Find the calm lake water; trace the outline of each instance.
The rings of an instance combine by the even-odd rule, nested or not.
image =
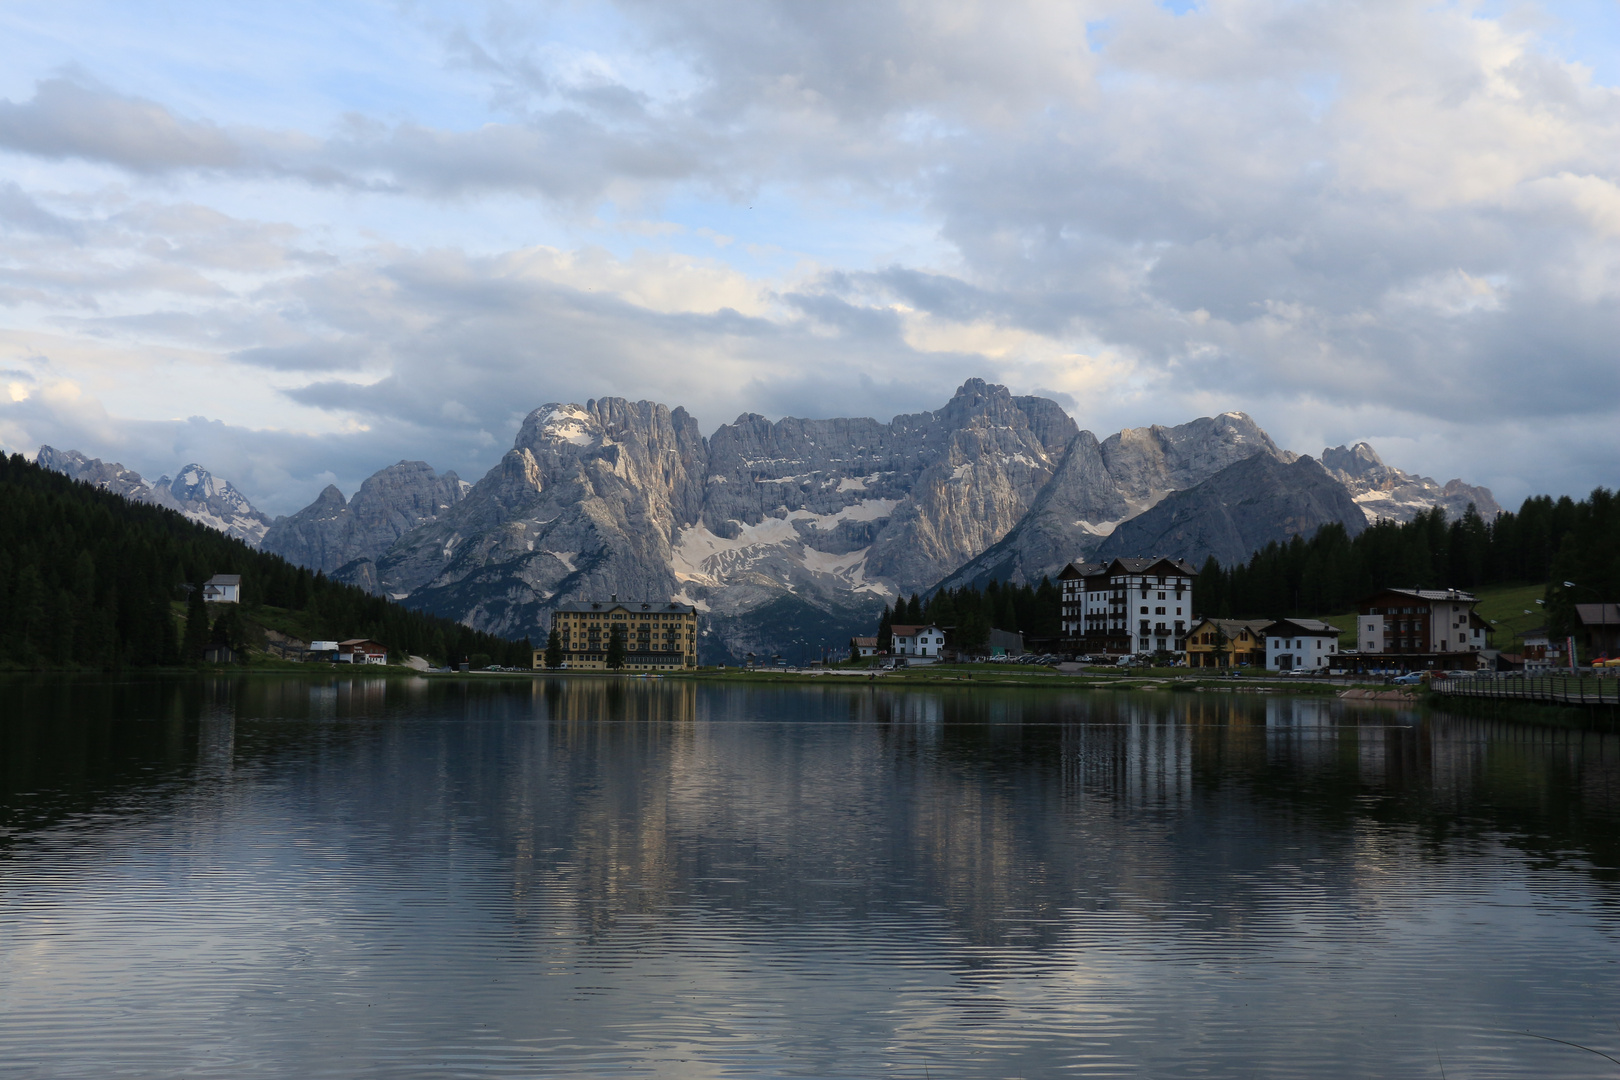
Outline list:
[[[1620,1055],[1620,741],[1615,736],[1383,710],[1315,699],[1228,695],[723,687],[677,682],[204,678],[179,681],[0,681],[0,1077],[1376,1077],[1620,1077],[1620,1066],[1555,1038]]]

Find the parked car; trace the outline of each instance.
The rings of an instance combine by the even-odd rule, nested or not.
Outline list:
[[[1393,677],[1390,682],[1397,685],[1417,685],[1423,682],[1423,673],[1419,672],[1410,673]]]

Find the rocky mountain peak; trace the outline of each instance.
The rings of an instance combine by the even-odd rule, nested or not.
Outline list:
[[[1344,484],[1369,518],[1410,521],[1418,514],[1439,505],[1451,519],[1460,518],[1472,504],[1488,521],[1500,513],[1501,508],[1488,488],[1466,484],[1458,478],[1441,485],[1432,478],[1410,474],[1386,464],[1367,442],[1358,442],[1352,447],[1342,446],[1323,450],[1322,464]]]
[[[1372,446],[1363,440],[1348,448],[1343,445],[1336,448],[1328,448],[1323,450],[1321,462],[1326,468],[1352,476],[1362,476],[1387,467]]]
[[[433,520],[461,501],[467,488],[453,472],[437,474],[426,462],[403,460],[372,475],[363,482],[352,500],[346,500],[336,485],[328,485],[311,505],[295,514],[277,519],[266,532],[262,547],[298,563],[330,574],[353,561],[376,558],[407,532]]]
[[[154,484],[143,479],[140,474],[117,463],[105,463],[76,451],[60,451],[43,444],[35,458],[38,464],[136,501],[173,509],[192,520],[240,539],[253,546],[258,546],[272,522],[229,482],[215,477],[206,469],[194,463],[183,467],[176,479],[164,476]]]

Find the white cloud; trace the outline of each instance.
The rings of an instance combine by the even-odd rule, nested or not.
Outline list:
[[[541,400],[620,394],[686,404],[709,429],[739,412],[879,415],[934,406],[969,374],[1066,394],[1081,422],[1100,431],[1231,408],[1248,410],[1297,450],[1391,431],[1441,432],[1386,456],[1404,468],[1508,484],[1505,497],[1610,482],[1619,463],[1620,337],[1620,101],[1527,19],[1496,20],[1467,5],[1214,0],[1181,17],[1139,0],[730,5],[625,0],[611,7],[405,8],[394,22],[337,11],[347,55],[314,48],[290,15],[251,23],[266,69],[299,77],[275,106],[224,81],[219,68],[129,22],[147,66],[40,6],[11,50],[0,94],[0,150],[11,168],[0,192],[0,296],[8,370],[0,439],[82,438],[92,454],[158,455],[158,442],[230,451],[232,437],[274,459],[242,468],[265,478],[259,499],[312,497],[326,471],[354,479],[402,455],[478,472],[508,439],[516,417]],[[234,31],[199,5],[190,32],[220,53]],[[1525,455],[1569,463],[1536,480]],[[111,4],[94,10],[110,24],[136,17]],[[45,389],[77,384],[77,404]],[[1471,432],[1513,430],[1520,444]]]

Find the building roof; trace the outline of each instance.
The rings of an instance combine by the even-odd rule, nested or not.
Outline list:
[[[216,574],[205,582],[205,586],[224,586],[233,585],[240,586],[241,580],[241,575],[233,574]]]
[[[607,601],[566,601],[558,605],[554,610],[558,613],[587,613],[623,609],[631,613],[647,612],[652,613],[695,613],[697,609],[694,605],[671,602],[633,601],[620,601],[615,598]]]
[[[341,649],[346,646],[359,646],[374,645],[380,648],[385,648],[382,644],[370,639],[350,639],[338,642],[338,647]]]
[[[1273,624],[1273,620],[1243,620],[1219,619],[1204,617],[1193,622],[1186,635],[1190,643],[1193,634],[1201,627],[1207,625],[1217,625],[1222,628],[1229,638],[1234,638],[1239,631],[1248,630],[1253,636],[1259,636],[1266,632]]]
[[[1620,625],[1620,604],[1604,602],[1606,603],[1579,603],[1575,605],[1577,615],[1584,626]]]
[[[895,624],[891,626],[892,635],[901,637],[912,637],[926,630],[942,631],[942,628],[935,624]]]
[[[1286,619],[1274,622],[1266,631],[1269,636],[1331,636],[1336,638],[1344,632],[1330,623],[1321,620],[1305,619]]]
[[[1391,594],[1396,594],[1429,601],[1437,601],[1452,600],[1469,603],[1478,603],[1478,597],[1465,591],[1453,589],[1441,590],[1386,588],[1358,602],[1364,604],[1378,597]]]
[[[857,647],[866,647],[875,648],[877,645],[877,639],[874,635],[873,637],[858,637],[852,638],[853,644]]]

